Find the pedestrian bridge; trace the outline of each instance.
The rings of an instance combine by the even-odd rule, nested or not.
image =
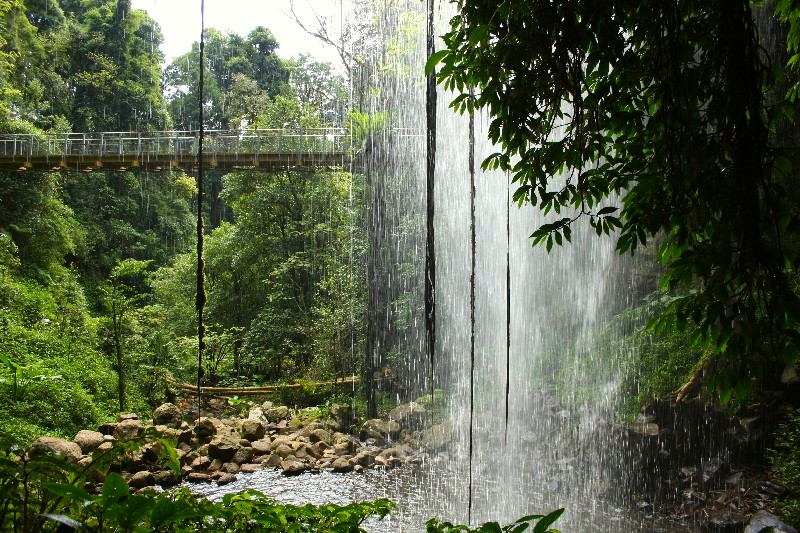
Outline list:
[[[13,170],[21,172],[30,169],[56,171],[63,170],[79,171],[144,169],[155,171],[171,168],[181,168],[188,171],[196,170],[198,163],[199,131],[162,131],[158,132],[116,132],[49,134],[0,134],[0,170]],[[212,130],[204,132],[203,161],[206,169],[254,168],[268,170],[296,168],[343,167],[350,164],[350,136],[344,128],[320,128],[316,129],[267,129],[243,131],[235,130]]]

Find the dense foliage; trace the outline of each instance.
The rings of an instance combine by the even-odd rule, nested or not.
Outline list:
[[[661,287],[677,295],[653,324],[657,328],[684,330],[693,323],[695,341],[710,348],[718,387],[725,397],[735,390],[740,393],[770,364],[796,361],[800,348],[800,301],[792,281],[800,264],[800,250],[795,244],[800,226],[796,181],[793,91],[785,98],[788,77],[782,43],[766,50],[758,40],[785,34],[766,9],[746,0],[723,2],[617,0],[608,2],[529,0],[462,0],[444,40],[446,47],[431,58],[428,69],[440,65],[439,80],[458,95],[451,105],[461,112],[486,109],[492,117],[488,135],[501,149],[483,162],[484,167],[509,171],[517,185],[514,200],[533,204],[554,217],[532,233],[533,242],[550,247],[570,241],[573,225],[586,218],[598,235],[619,232],[618,250],[632,252],[663,234],[658,256],[665,269]],[[779,10],[793,23],[789,31],[790,47],[798,39],[792,2],[779,2]]]
[[[92,427],[121,410],[145,411],[172,396],[171,382],[196,379],[196,339],[194,229],[197,208],[195,177],[175,169],[159,171],[96,168],[91,173],[0,172],[0,431],[23,443],[44,432],[71,437],[79,428]],[[207,359],[204,363],[205,383],[259,384],[269,381],[307,380],[360,373],[363,338],[363,249],[360,177],[334,169],[266,173],[239,169],[229,173],[208,172],[205,180],[212,199],[206,207]],[[162,71],[161,32],[144,11],[132,9],[130,0],[8,0],[0,4],[0,132],[39,135],[76,131],[141,131],[196,127],[198,44]],[[320,128],[341,124],[347,113],[343,79],[328,65],[303,56],[287,61],[274,54],[279,45],[269,30],[259,26],[245,37],[208,30],[206,36],[207,127]]]
[[[58,526],[70,530],[120,532],[137,531],[182,532],[205,531],[253,531],[286,532],[323,531],[350,533],[365,531],[360,525],[369,516],[385,517],[395,506],[388,500],[342,505],[300,506],[276,503],[255,490],[227,494],[217,503],[192,494],[187,488],[164,493],[146,491],[133,494],[126,480],[112,470],[127,453],[137,450],[140,444],[136,441],[118,442],[111,451],[95,452],[92,462],[82,467],[70,464],[58,458],[32,450],[1,450],[0,456],[0,527],[5,531],[35,532],[60,530]],[[167,441],[162,440],[162,462],[178,471],[173,449]],[[94,483],[102,478],[102,491],[88,492],[85,487]]]

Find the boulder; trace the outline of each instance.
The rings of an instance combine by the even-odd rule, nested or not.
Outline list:
[[[330,465],[334,472],[348,472],[353,470],[353,465],[351,462],[352,456],[345,455],[335,459]]]
[[[87,454],[93,451],[105,441],[102,433],[96,431],[86,430],[80,430],[72,440],[80,447],[82,454]]]
[[[254,441],[251,444],[254,454],[260,454],[262,455],[270,453],[272,450],[271,441],[267,438]]]
[[[259,420],[248,418],[241,423],[241,433],[242,437],[250,441],[255,441],[264,437],[266,433],[265,427]]]
[[[81,459],[82,453],[80,446],[74,442],[54,437],[39,437],[31,446],[31,450],[32,455],[47,453],[51,453],[64,459],[68,462],[75,464]]]
[[[421,447],[425,448],[429,450],[434,450],[442,448],[449,444],[452,440],[453,432],[451,425],[447,423],[434,425],[427,429],[422,431],[419,438]]]
[[[99,432],[104,435],[113,435],[116,427],[119,423],[113,422],[102,423],[98,428]]]
[[[239,465],[234,462],[227,462],[229,463],[225,463],[221,466],[220,470],[226,473],[234,474],[238,473],[240,469]]]
[[[121,420],[119,421],[132,420],[139,420],[139,416],[135,413],[126,413],[124,414],[120,414],[119,419]]]
[[[294,454],[292,447],[282,442],[278,447],[274,448],[271,455],[276,455],[280,457],[285,458],[289,456]]]
[[[130,488],[141,488],[155,485],[156,483],[155,478],[151,472],[145,470],[134,473],[128,481]]]
[[[262,469],[262,465],[254,463],[246,463],[240,466],[240,472],[243,473],[252,473]]]
[[[218,432],[212,439],[208,446],[208,453],[209,457],[222,460],[223,461],[229,461],[240,448],[239,438],[231,433],[225,432]]]
[[[313,430],[309,435],[309,439],[311,443],[323,442],[328,445],[333,445],[333,438],[330,432],[322,428],[318,428]]]
[[[271,467],[279,467],[284,458],[279,455],[275,454],[271,454],[265,459],[261,461],[262,466]]]
[[[217,434],[217,433],[222,426],[222,422],[218,419],[211,417],[201,417],[195,425],[194,430],[195,435],[202,441],[207,441]]]
[[[383,442],[395,438],[399,435],[401,428],[398,422],[392,420],[386,421],[379,419],[373,419],[365,421],[361,428],[360,433],[362,440],[366,440],[368,438],[373,438],[378,442]]]
[[[153,425],[164,425],[173,428],[180,428],[182,421],[182,412],[177,406],[171,403],[164,403],[155,409],[153,413]]]
[[[235,453],[231,459],[230,462],[240,465],[245,463],[249,463],[253,457],[254,453],[254,449],[251,447],[240,447]]]
[[[427,425],[429,418],[428,411],[421,405],[415,402],[399,405],[390,411],[388,415],[389,420],[397,421],[401,427],[413,430],[419,430],[423,428]]]
[[[270,422],[277,422],[282,420],[286,420],[291,418],[291,411],[288,407],[284,406],[271,406],[267,408],[265,403],[262,407],[263,411],[263,415],[266,420]]]
[[[190,482],[197,483],[204,482],[208,482],[212,479],[210,475],[205,473],[197,472],[192,472],[188,474],[186,479]]]
[[[229,484],[234,482],[238,479],[234,473],[226,473],[216,480],[217,485],[221,486]]]
[[[784,523],[774,515],[764,510],[760,510],[753,515],[750,521],[745,528],[744,533],[759,533],[765,530],[774,532],[775,533],[798,533],[795,528]],[[772,528],[771,530],[767,528]]]
[[[113,435],[116,440],[134,440],[140,438],[144,433],[145,429],[138,418],[125,418],[114,428]],[[130,415],[122,415],[126,417]]]
[[[280,466],[284,475],[297,475],[303,472],[307,469],[307,465],[302,461],[298,459],[293,456],[290,456],[281,461]]]
[[[164,488],[172,487],[178,485],[180,481],[179,477],[173,471],[169,470],[161,470],[153,473],[153,477],[156,484]]]

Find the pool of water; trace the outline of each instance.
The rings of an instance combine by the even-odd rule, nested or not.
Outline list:
[[[370,469],[359,473],[307,472],[297,476],[284,477],[278,469],[266,469],[250,474],[239,474],[236,482],[223,486],[212,484],[188,484],[194,492],[216,501],[226,494],[247,489],[255,489],[280,502],[299,505],[310,503],[317,505],[328,503],[344,505],[351,502],[388,498],[397,503],[398,509],[384,520],[370,519],[364,528],[373,533],[420,532],[425,530],[425,521],[432,517],[463,524],[466,520],[467,501],[465,484],[444,461],[417,465],[406,465],[392,469]],[[540,491],[531,489],[526,497],[530,499],[529,514],[543,513],[565,505],[567,511],[555,525],[565,533],[603,532],[648,532],[667,533],[693,531],[685,525],[677,525],[643,515],[638,516],[598,501],[567,504],[549,501]],[[492,508],[492,498],[499,498],[503,491],[489,484],[476,486],[473,499],[480,499],[483,507]],[[478,516],[479,522],[499,518],[491,516]],[[518,491],[527,492],[527,487],[519,487]]]

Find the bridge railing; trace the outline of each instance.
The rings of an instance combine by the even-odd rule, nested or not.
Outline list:
[[[196,157],[200,134],[196,131],[162,131],[158,132],[110,132],[55,134],[0,134],[0,157],[24,160],[36,157],[49,157],[97,159],[107,159],[117,156],[121,159],[144,159],[169,156],[184,160]],[[216,130],[205,131],[204,153],[211,156],[240,154],[250,156],[265,154],[293,154],[302,155],[346,153],[350,147],[350,137],[344,128],[309,128],[305,129]]]

